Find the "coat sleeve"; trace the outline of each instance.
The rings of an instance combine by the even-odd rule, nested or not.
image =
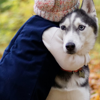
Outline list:
[[[63,51],[63,46],[62,35],[59,28],[51,27],[53,28],[50,28],[43,33],[43,37],[41,38],[43,38],[43,42],[44,44],[54,57],[59,65],[61,65],[59,66],[65,70],[76,70],[82,67],[83,66],[88,64],[90,60],[90,58],[89,54],[83,55],[74,54],[72,55],[68,54]]]

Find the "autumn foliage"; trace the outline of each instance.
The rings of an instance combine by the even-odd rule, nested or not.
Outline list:
[[[91,89],[91,100],[100,100],[100,44],[99,43],[97,44],[96,42],[94,49],[90,52],[91,58],[91,60],[89,64],[90,70],[90,76],[89,81]]]

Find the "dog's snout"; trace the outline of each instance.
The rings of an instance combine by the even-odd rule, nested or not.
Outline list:
[[[66,49],[71,52],[74,51],[75,48],[75,44],[72,42],[70,42],[66,44]]]

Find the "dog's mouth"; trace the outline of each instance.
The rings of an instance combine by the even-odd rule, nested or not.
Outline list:
[[[67,54],[75,54],[77,52],[73,51],[66,51]]]

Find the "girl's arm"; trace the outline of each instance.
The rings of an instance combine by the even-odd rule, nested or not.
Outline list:
[[[90,58],[89,54],[82,55],[74,54],[70,55],[72,54],[68,54],[63,51],[63,46],[62,35],[59,28],[53,27],[51,28],[50,28],[43,33],[43,37],[41,38],[43,38],[43,42],[47,49],[49,50],[56,60],[61,67],[62,68],[65,70],[71,70],[73,71],[78,69],[82,67],[83,66],[88,64],[90,60]]]

